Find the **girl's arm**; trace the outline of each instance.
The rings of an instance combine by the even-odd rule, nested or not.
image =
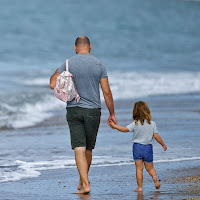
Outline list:
[[[165,152],[167,149],[167,147],[163,141],[158,133],[154,133],[153,136],[158,143],[161,144],[164,149]]]
[[[126,127],[120,126],[116,124],[112,121],[110,121],[110,127],[114,129],[116,129],[121,132],[129,132],[129,129]]]

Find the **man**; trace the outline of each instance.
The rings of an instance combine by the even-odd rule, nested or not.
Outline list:
[[[114,109],[113,99],[108,80],[107,72],[103,64],[99,60],[94,57],[90,55],[91,47],[90,41],[86,36],[81,36],[76,39],[75,44],[75,49],[76,55],[69,59],[69,70],[73,75],[75,85],[78,92],[80,96],[80,101],[77,103],[73,101],[67,103],[67,119],[70,130],[71,141],[71,145],[75,152],[75,158],[80,177],[80,182],[77,189],[79,190],[78,194],[86,193],[90,193],[90,183],[88,179],[88,174],[92,159],[92,151],[95,146],[96,138],[100,122],[101,111],[101,107],[99,83],[101,86],[106,104],[110,113],[108,120],[108,122],[111,120],[117,123],[115,116]],[[65,62],[61,67],[57,69],[50,79],[50,88],[53,89],[55,88],[57,76],[61,73],[66,69]]]

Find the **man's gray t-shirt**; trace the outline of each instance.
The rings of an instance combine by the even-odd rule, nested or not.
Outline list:
[[[78,54],[69,59],[68,63],[69,67],[69,72],[72,73],[74,81],[77,91],[80,96],[80,101],[76,104],[73,99],[72,101],[67,103],[67,107],[75,107],[90,108],[101,108],[100,93],[100,79],[102,78],[106,78],[107,76],[107,72],[103,64],[96,58],[88,54]],[[63,63],[60,67],[58,71],[60,74],[64,71],[66,70],[66,63]]]
[[[154,133],[158,133],[157,130],[156,123],[153,121],[152,120],[150,125],[145,119],[143,126],[139,120],[137,125],[135,125],[135,121],[134,121],[130,124],[127,127],[129,131],[129,132],[133,132],[133,136],[132,141],[134,143],[144,144],[143,145],[153,144],[153,135]]]

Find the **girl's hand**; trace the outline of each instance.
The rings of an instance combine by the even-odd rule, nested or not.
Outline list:
[[[165,144],[161,146],[165,149],[163,150],[166,151],[167,150],[167,146]]]
[[[112,121],[109,122],[110,127],[114,129],[115,123]]]

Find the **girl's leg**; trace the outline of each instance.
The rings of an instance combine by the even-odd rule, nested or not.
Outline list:
[[[159,189],[160,188],[160,184],[157,178],[156,173],[156,172],[153,166],[153,161],[152,163],[148,163],[144,162],[145,166],[146,169],[148,173],[149,173],[153,180],[155,185],[156,189]]]
[[[136,176],[137,180],[138,188],[133,191],[138,192],[142,192],[142,188],[143,178],[143,160],[138,160],[140,161],[135,161],[136,169]]]

